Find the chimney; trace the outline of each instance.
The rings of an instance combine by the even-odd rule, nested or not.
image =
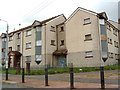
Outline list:
[[[118,24],[120,24],[120,17],[118,20]]]

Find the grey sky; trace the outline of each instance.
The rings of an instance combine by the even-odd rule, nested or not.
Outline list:
[[[81,7],[97,12],[101,12],[105,11],[107,14],[110,20],[117,21],[118,19],[118,1],[120,0],[1,0],[0,7],[0,12],[1,10],[0,17],[0,18],[5,20],[8,21],[10,27],[10,31],[13,31],[15,27],[15,29],[19,29],[19,24],[21,24],[21,28],[32,24],[34,20],[40,20],[40,21],[57,15],[62,14],[63,14],[68,18],[77,7]],[[6,23],[1,21],[0,22],[0,34],[6,31]]]

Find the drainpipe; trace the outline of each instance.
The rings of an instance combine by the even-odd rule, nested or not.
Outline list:
[[[21,44],[22,48],[22,53],[21,51],[22,55],[22,68],[24,68],[23,63],[23,52],[24,42],[23,38],[24,40],[24,29],[22,32],[22,43],[21,41],[22,45]]]
[[[56,26],[56,50],[58,50],[58,26]]]

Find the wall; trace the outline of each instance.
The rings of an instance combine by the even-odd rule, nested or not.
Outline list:
[[[66,46],[68,51],[67,60],[68,63],[73,63],[75,67],[79,67],[83,66],[88,67],[96,66],[100,66],[101,61],[100,46],[100,40],[99,27],[98,18],[94,15],[90,13],[83,11],[79,10],[71,19],[67,21],[65,26],[66,30]],[[87,51],[93,51],[93,57],[91,58],[85,58],[85,52]],[[85,35],[88,35],[86,34],[91,34],[92,36],[92,40],[88,41],[85,41]],[[84,19],[88,19],[86,18],[90,18],[91,22],[91,24],[83,25],[84,23]]]

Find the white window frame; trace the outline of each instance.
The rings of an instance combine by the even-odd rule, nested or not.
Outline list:
[[[12,41],[13,40],[13,36],[9,36],[9,41]]]
[[[84,24],[88,24],[92,22],[91,21],[90,18],[86,18],[85,20],[84,18]]]
[[[55,27],[53,26],[52,25],[50,31],[55,31]]]
[[[36,40],[36,46],[42,46],[42,40],[38,40],[37,42]]]
[[[27,43],[26,44],[26,48],[31,48],[32,47],[31,42]]]
[[[105,20],[103,19],[99,19],[99,23],[103,25],[105,25]]]
[[[42,55],[36,55],[36,56],[35,59],[36,57],[35,61],[42,61]]]
[[[6,38],[2,38],[2,41],[6,41]]]
[[[27,30],[26,32],[26,36],[28,36],[32,35],[32,30]]]
[[[93,56],[93,52],[91,51],[87,51],[86,53],[85,51],[86,57],[89,57]]]

